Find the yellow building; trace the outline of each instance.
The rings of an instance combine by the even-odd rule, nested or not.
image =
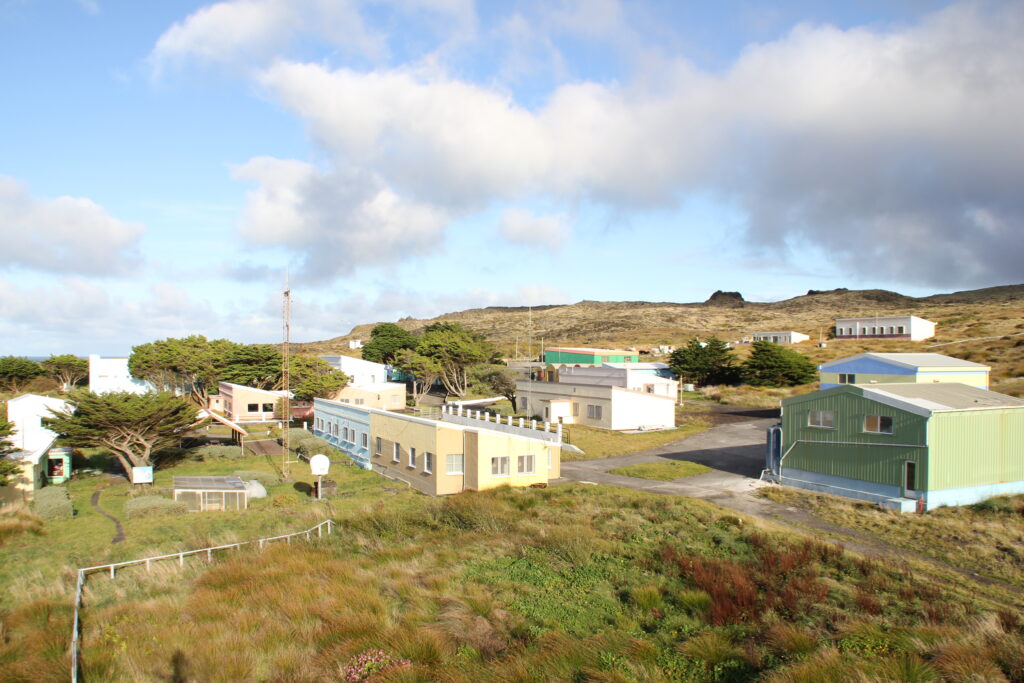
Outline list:
[[[361,450],[365,433],[365,457],[369,468],[389,478],[402,481],[428,495],[447,495],[469,490],[482,490],[503,486],[526,486],[546,483],[560,475],[560,434],[457,415],[444,415],[439,419],[429,419],[316,398],[314,405],[314,432],[345,449]]]
[[[864,353],[819,365],[819,378],[822,390],[846,384],[858,384],[921,383],[925,384],[954,382],[983,389],[989,389],[989,366],[935,353]]]
[[[338,392],[333,398],[342,403],[348,403],[358,406],[388,410],[404,410],[406,406],[406,384],[394,382],[380,382],[375,384],[361,385],[349,385]]]

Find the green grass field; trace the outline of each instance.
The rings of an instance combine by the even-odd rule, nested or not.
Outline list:
[[[699,404],[689,403],[676,409],[676,429],[670,430],[635,433],[616,432],[580,425],[572,425],[568,427],[570,442],[584,451],[583,455],[565,450],[562,453],[562,461],[603,458],[633,453],[659,447],[667,444],[710,429],[711,421],[705,416],[706,408]]]
[[[624,476],[663,481],[670,481],[681,478],[693,476],[710,472],[711,468],[695,463],[684,461],[661,461],[620,467],[609,470],[609,473]]]

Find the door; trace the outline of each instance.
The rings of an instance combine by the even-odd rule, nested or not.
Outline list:
[[[773,474],[779,475],[782,445],[782,430],[781,425],[774,425],[768,428],[767,434],[766,468]]]
[[[916,462],[912,461],[904,461],[903,493],[904,497],[911,498],[916,498],[917,490],[917,485]]]

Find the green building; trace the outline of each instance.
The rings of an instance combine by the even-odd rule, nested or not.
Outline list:
[[[766,476],[783,484],[876,502],[886,507],[906,511],[975,503],[993,496],[1024,493],[1024,400],[958,383],[893,383],[865,385],[845,385],[783,400],[781,425],[769,429]]]
[[[565,364],[598,365],[605,363],[639,363],[639,353],[634,351],[606,349],[578,347],[551,347],[544,349],[544,362],[551,364]]]

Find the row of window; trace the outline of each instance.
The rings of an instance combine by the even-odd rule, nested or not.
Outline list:
[[[865,415],[863,423],[863,431],[867,433],[888,434],[893,434],[893,418],[889,416],[875,415]],[[808,413],[808,419],[807,423],[809,427],[813,427],[831,429],[835,429],[835,415],[834,411],[822,410],[810,410]]]
[[[261,404],[257,403],[247,403],[247,412],[250,413],[262,412],[266,413],[270,412],[271,413],[275,411],[275,407],[274,403],[263,403],[261,411]]]
[[[600,420],[603,416],[603,406],[599,405],[593,405],[587,404],[587,417],[590,419],[595,419]],[[574,417],[579,417],[580,413],[580,403],[572,402],[572,412]],[[546,420],[551,418],[550,407],[545,407],[544,412],[544,417]]]
[[[855,331],[858,328],[850,327],[837,327],[836,332],[837,336],[869,335],[899,334],[901,335],[906,334],[905,330],[905,326],[888,326],[888,333],[885,326],[866,326],[859,329],[859,332]]]
[[[510,456],[496,456],[491,458],[491,475],[497,477],[509,476]],[[533,454],[516,456],[517,466],[517,474],[523,475],[535,473],[535,458]]]
[[[368,448],[368,434],[359,432],[346,426],[340,427],[336,422],[326,423],[324,419],[317,417],[314,422],[314,429],[338,438],[344,442],[355,444],[358,436],[360,446],[363,448]]]

